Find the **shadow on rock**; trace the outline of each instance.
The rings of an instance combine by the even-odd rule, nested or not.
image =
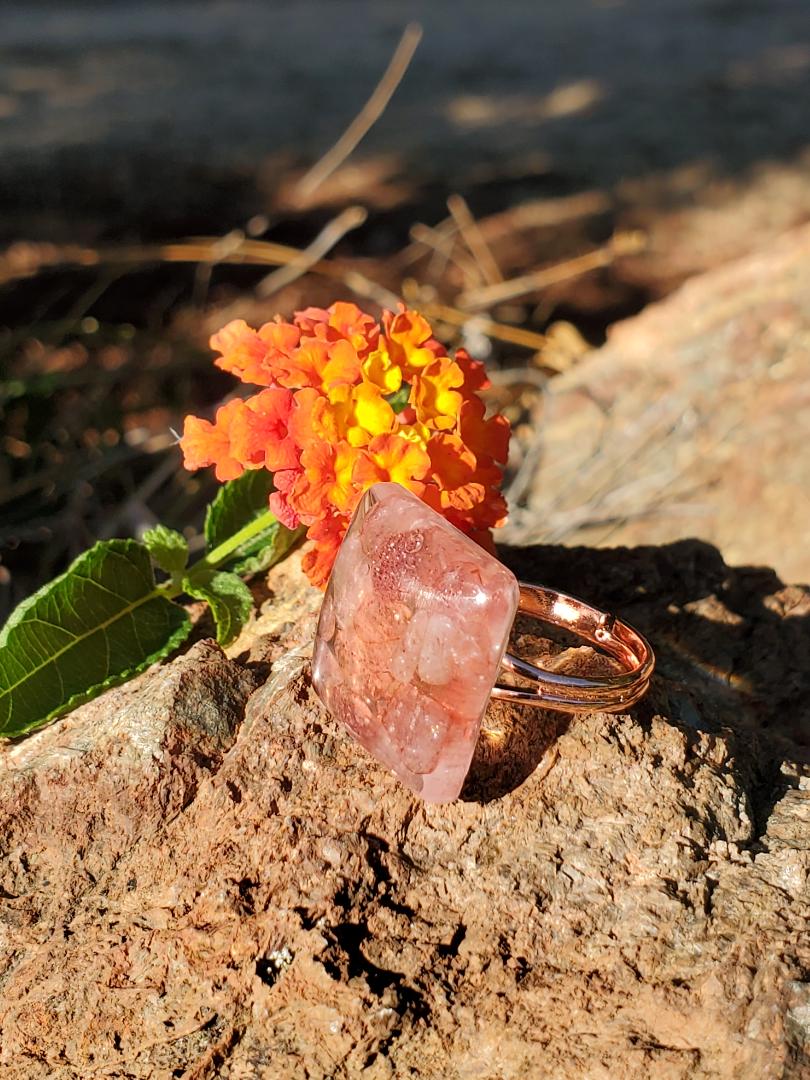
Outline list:
[[[755,774],[755,812],[761,824],[783,792],[785,781],[779,771],[781,760],[810,763],[810,591],[800,586],[785,586],[772,570],[753,567],[729,568],[713,545],[693,539],[662,546],[604,549],[539,546],[500,549],[501,559],[523,580],[542,584],[576,595],[629,621],[650,639],[658,661],[649,695],[632,710],[642,724],[660,713],[686,731],[732,732],[740,754]],[[514,789],[538,768],[553,768],[556,741],[572,722],[572,715],[491,702],[461,798],[485,803]],[[578,674],[595,674],[611,663],[589,649],[568,650],[536,633],[542,624],[517,622],[511,648],[539,664]]]

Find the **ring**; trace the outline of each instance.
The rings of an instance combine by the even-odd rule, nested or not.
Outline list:
[[[618,711],[630,707],[646,693],[654,665],[653,651],[643,636],[626,623],[571,596],[539,586],[519,582],[504,565],[405,488],[393,483],[378,483],[365,492],[336,557],[321,610],[312,660],[312,685],[327,708],[370,753],[428,802],[449,802],[458,797],[470,765],[489,698],[566,711]],[[517,612],[563,629],[595,645],[619,663],[619,673],[593,676],[568,675],[544,669],[505,651]],[[505,685],[497,680],[502,669],[530,683],[527,687]]]
[[[539,586],[519,582],[518,611],[565,630],[596,645],[621,663],[623,671],[616,675],[583,677],[554,673],[538,667],[507,652],[502,661],[503,668],[532,682],[531,690],[495,684],[490,697],[569,712],[588,711],[620,711],[637,702],[646,692],[654,666],[652,647],[638,631],[614,616],[600,611],[572,596]]]

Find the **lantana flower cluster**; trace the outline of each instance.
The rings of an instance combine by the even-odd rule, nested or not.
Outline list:
[[[385,312],[380,323],[353,304],[339,302],[326,309],[310,308],[295,314],[290,323],[277,318],[255,330],[237,319],[212,336],[211,347],[219,353],[216,365],[261,389],[251,397],[232,399],[218,409],[213,423],[194,416],[186,416],[181,445],[188,470],[213,465],[220,481],[233,479],[250,469],[265,468],[272,473],[276,489],[270,497],[270,508],[287,527],[307,526],[307,537],[314,542],[304,556],[304,569],[315,586],[325,587],[338,548],[362,493],[378,481],[394,481],[408,488],[474,540],[492,549],[490,529],[505,523],[506,503],[499,489],[511,431],[504,415],[485,416],[485,404],[477,392],[489,386],[483,366],[459,348],[452,357],[433,336],[429,323],[415,311]]]

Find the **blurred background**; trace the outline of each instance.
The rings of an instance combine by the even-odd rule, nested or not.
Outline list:
[[[5,2],[0,12],[0,617],[99,537],[137,534],[158,520],[183,530],[196,545],[214,478],[184,473],[173,434],[188,411],[207,416],[236,387],[212,366],[206,339],[230,317],[259,322],[302,306],[351,298],[375,313],[401,296],[429,316],[447,345],[464,344],[491,368],[491,401],[510,415],[516,434],[506,482],[513,514],[504,539],[588,544],[659,543],[694,534],[716,544],[731,563],[765,563],[790,580],[810,579],[810,20],[807,0],[464,0],[263,0]]]

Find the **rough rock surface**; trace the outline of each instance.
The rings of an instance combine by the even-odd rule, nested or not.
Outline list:
[[[254,1078],[398,1077],[449,1078],[788,1078],[810,1076],[810,594],[762,570],[731,570],[707,544],[688,540],[668,547],[625,550],[506,549],[503,558],[521,576],[580,593],[623,614],[649,634],[661,658],[651,694],[628,715],[561,716],[492,705],[461,801],[427,808],[336,727],[311,691],[307,653],[319,596],[303,584],[293,558],[257,589],[260,616],[226,657],[210,640],[199,640],[184,654],[3,752],[0,776],[0,1068],[5,1078]],[[519,624],[520,647],[568,670],[587,670],[594,654],[544,642]]]
[[[805,540],[810,526],[810,339],[810,225],[789,232],[764,249],[690,280],[671,296],[612,328],[606,345],[551,382],[537,403],[537,415],[526,442],[524,463],[510,495],[517,505],[508,528],[510,542],[612,544],[666,543],[685,535],[698,535],[716,544],[730,562],[772,564],[786,580],[810,581],[810,550]]]

